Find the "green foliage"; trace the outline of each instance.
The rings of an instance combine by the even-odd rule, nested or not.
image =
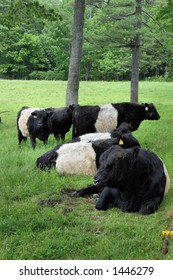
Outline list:
[[[135,12],[135,1],[111,1],[107,7],[103,9],[98,9],[93,6],[92,17],[88,22],[86,19],[85,30],[85,37],[88,43],[84,43],[84,58],[85,56],[85,47],[94,55],[90,55],[90,64],[96,64],[93,58],[94,56],[102,63],[98,63],[97,68],[97,72],[102,74],[100,79],[113,79],[118,76],[119,79],[130,79],[131,63],[131,48],[135,34],[134,26],[136,19],[134,12]],[[154,76],[156,75],[172,77],[172,39],[172,35],[165,32],[165,20],[158,20],[158,14],[162,6],[159,1],[155,1],[150,4],[143,1],[142,6],[142,18],[141,16],[142,25],[140,30],[141,42],[140,67],[140,78],[144,79],[149,76]],[[87,17],[90,15],[88,10]]]
[[[29,74],[29,78],[33,80],[65,80],[66,75],[65,75],[66,73],[58,71],[58,72],[53,71],[49,70],[47,72],[43,71],[34,71]]]
[[[29,139],[19,149],[17,141],[16,119],[18,110],[24,105],[34,107],[63,107],[65,102],[66,82],[58,81],[10,81],[0,80],[0,89],[1,111],[9,111],[1,114],[2,122],[0,126],[1,139],[0,144],[0,189],[1,193],[0,200],[0,255],[2,260],[35,259],[33,260],[44,259],[62,260],[71,259],[94,259],[113,260],[118,259],[149,260],[158,259],[173,260],[173,248],[172,237],[170,237],[170,244],[167,254],[163,253],[165,244],[162,235],[162,231],[173,227],[172,215],[173,195],[172,183],[169,193],[163,201],[157,213],[147,216],[143,216],[133,213],[124,213],[119,209],[114,208],[107,211],[96,211],[93,198],[74,198],[67,191],[61,192],[67,188],[75,189],[84,187],[92,182],[92,177],[86,176],[59,176],[55,170],[44,172],[36,169],[35,162],[37,158],[58,144],[51,135],[46,147],[38,139],[36,149],[32,150]],[[172,91],[173,83],[155,82],[139,82],[139,95],[140,103],[153,102],[161,115],[160,121],[144,121],[134,135],[144,148],[148,148],[158,154],[166,164],[171,180],[173,180],[172,159],[173,142],[172,117],[173,96]],[[129,101],[129,82],[80,82],[79,104],[102,104],[112,102],[118,102]],[[47,201],[47,199],[56,199],[57,203],[51,205],[46,204],[42,207],[40,202]],[[66,136],[66,141],[71,140],[71,131]]]
[[[6,16],[7,20],[2,22],[0,26],[0,38],[2,43],[0,49],[1,54],[0,61],[0,72],[2,77],[8,76],[10,78],[26,79],[31,77],[34,78],[36,73],[46,79],[54,78],[59,79],[67,79],[70,44],[70,36],[71,32],[69,23],[65,24],[64,21],[59,20],[58,15],[51,24],[47,10],[51,13],[51,9],[54,9],[54,14],[52,11],[52,16],[55,16],[58,8],[59,4],[53,5],[53,3],[41,5],[41,8],[38,8],[40,4],[34,1],[17,1],[17,0],[12,3],[9,1],[6,14],[12,13],[15,14],[14,8],[20,17],[13,25],[13,19]],[[67,17],[70,21],[71,16],[70,11],[65,16],[63,10],[62,12],[63,18]],[[4,10],[6,6],[1,3],[0,9]],[[45,72],[44,76],[41,72]]]
[[[47,70],[49,65],[49,60],[45,57],[44,52],[40,39],[38,35],[31,34],[22,32],[21,28],[14,28],[10,30],[9,34],[11,37],[11,45],[9,39],[6,35],[6,43],[3,54],[4,57],[1,58],[2,63],[4,60],[4,63],[0,64],[0,73],[8,73],[9,76],[13,78],[27,78],[30,72],[36,70]],[[15,37],[17,31],[19,35]]]
[[[38,18],[42,20],[46,18],[53,21],[58,19],[62,20],[61,16],[59,14],[56,10],[45,3],[42,5],[39,1],[35,0],[24,0],[26,1],[18,0],[9,0],[5,1],[5,6],[3,0],[1,0],[0,3],[1,21],[6,24],[4,25],[13,26],[22,23],[26,23],[30,24],[30,20],[33,19],[38,19]]]
[[[73,0],[53,1],[39,0],[28,0],[24,1],[18,0],[0,0],[0,77],[9,78],[28,79],[36,77],[38,79],[59,79],[66,80],[68,77],[68,68],[70,53],[73,16]],[[135,10],[136,0],[123,0],[99,1],[95,0],[86,2],[83,51],[81,70],[81,80],[129,80],[131,71],[131,48],[136,30],[133,28],[136,21]],[[159,76],[165,78],[172,79],[173,75],[173,62],[172,33],[173,29],[172,18],[172,1],[161,1],[142,1],[142,26],[140,31],[141,41],[140,66],[140,79],[145,79],[154,76]]]
[[[167,0],[165,4],[164,2],[163,4],[158,11],[157,18],[158,21],[163,21],[164,25],[164,27],[172,33],[173,29],[173,1],[171,0]]]
[[[157,81],[161,82],[168,81],[172,81],[172,79],[168,76],[162,77],[164,76],[151,76],[153,77],[149,77],[144,80],[151,81]]]

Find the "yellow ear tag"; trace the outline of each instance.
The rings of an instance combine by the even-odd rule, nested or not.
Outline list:
[[[124,143],[122,139],[119,140],[119,145],[123,145]]]

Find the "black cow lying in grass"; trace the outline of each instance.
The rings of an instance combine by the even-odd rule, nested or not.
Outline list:
[[[79,137],[73,140],[69,143],[57,146],[53,149],[47,152],[43,155],[37,159],[36,163],[37,167],[43,170],[51,168],[55,166],[59,174],[67,174],[65,175],[73,174],[77,174],[94,175],[97,169],[99,162],[99,158],[102,153],[107,149],[113,145],[118,144],[125,148],[133,147],[141,145],[131,133],[131,125],[124,123],[112,133],[99,133],[87,134]]]
[[[74,104],[73,116],[72,120],[73,124],[72,138],[88,133],[99,132],[111,132],[118,127],[124,122],[131,123],[133,131],[138,129],[140,123],[144,120],[159,120],[160,116],[155,107],[152,103],[150,104],[144,103],[146,104],[137,104],[129,102],[124,102],[122,103],[106,104],[102,105],[90,106],[75,106]]]
[[[94,178],[94,184],[82,189],[76,191],[76,196],[84,196],[95,193],[100,193],[100,195],[96,202],[96,210],[105,210],[109,207],[118,207],[124,212],[138,212],[141,214],[146,215],[154,213],[158,208],[162,201],[164,196],[168,191],[170,183],[168,172],[163,162],[152,152],[137,147],[126,149],[124,149],[117,145],[114,145],[107,150],[101,155],[99,161],[100,167]]]

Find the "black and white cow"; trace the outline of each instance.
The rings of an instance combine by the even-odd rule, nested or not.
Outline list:
[[[92,106],[74,106],[73,115],[73,125],[72,138],[88,133],[95,132],[111,132],[121,124],[122,122],[131,123],[133,130],[137,130],[141,122],[146,119],[151,120],[159,120],[160,116],[155,107],[152,103],[150,104],[145,103],[140,105],[138,104],[127,102],[122,103],[118,103]]]
[[[119,127],[115,129],[111,132],[105,132],[89,133],[79,136],[71,140],[70,142],[77,142],[84,141],[89,142],[99,140],[105,140],[107,139],[119,137],[125,134],[131,133],[132,132],[132,128],[131,124],[129,124],[125,122],[123,122]],[[131,135],[131,136],[133,139],[133,141],[137,140]]]
[[[61,145],[54,148],[53,150],[49,151],[37,159],[36,164],[37,167],[43,170],[53,168],[51,167],[56,167],[57,173],[67,175],[74,174],[93,175],[96,171],[99,165],[99,158],[102,153],[106,150],[113,145],[117,144],[122,146],[125,148],[130,147],[139,146],[139,142],[133,137],[131,133],[129,133],[122,135],[118,135],[118,137],[112,138],[110,136],[111,134],[109,132],[109,138],[101,138],[101,133],[97,133],[99,134],[99,141],[91,137],[89,141],[89,135],[87,135],[87,140],[82,137],[83,139],[78,138],[79,142],[73,142]],[[96,132],[95,136],[98,136]],[[90,136],[93,136],[91,133]]]
[[[94,178],[94,184],[87,187],[87,188],[76,191],[76,196],[84,196],[93,193],[101,192],[99,197],[96,202],[96,210],[105,210],[109,207],[118,207],[124,212],[138,212],[141,214],[146,215],[154,213],[158,208],[162,201],[164,196],[169,190],[170,182],[169,176],[165,165],[157,155],[150,151],[135,147],[127,149],[124,149],[117,145],[114,145],[104,152],[99,158],[100,167]]]
[[[51,113],[51,118],[50,116],[51,122],[51,134],[54,134],[55,138],[59,140],[60,136],[63,141],[65,138],[66,133],[69,132],[72,125],[72,115],[73,107],[71,106],[67,107],[59,108],[47,108],[46,110]]]
[[[37,138],[42,141],[46,144],[50,133],[51,126],[50,117],[50,113],[48,112],[44,109],[36,108],[22,107],[22,109],[18,112],[17,119],[18,140],[19,144],[24,140],[26,141],[27,137],[29,136],[31,140],[32,147],[35,148],[36,142],[36,138]]]
[[[50,134],[54,134],[54,135],[57,140],[60,136],[63,141],[65,138],[65,134],[70,130],[72,123],[72,116],[73,106],[66,107],[62,108],[31,108],[26,106],[22,107],[17,116],[17,121],[18,137],[19,145],[24,139],[25,141],[29,135],[30,137],[33,148],[35,147],[36,143],[35,139],[37,138],[46,143]]]
[[[82,142],[90,142],[100,140],[98,141],[107,140],[113,138],[119,137],[119,139],[121,138],[120,144],[121,143],[122,145],[122,139],[125,138],[124,134],[127,134],[124,143],[127,147],[140,146],[140,145],[136,138],[131,134],[131,129],[132,131],[131,125],[126,123],[122,123],[120,126],[111,133],[110,132],[100,133],[89,133],[78,137],[70,141],[69,142],[69,143]],[[58,149],[63,145],[57,145],[57,146],[44,154],[37,159],[36,163],[37,167],[41,169],[41,170],[54,168],[56,164],[57,154]]]

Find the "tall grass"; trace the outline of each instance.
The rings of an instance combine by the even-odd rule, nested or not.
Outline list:
[[[168,251],[166,255],[164,249],[166,242],[161,234],[163,230],[173,230],[173,192],[172,187],[160,207],[157,213],[147,216],[129,213],[123,213],[118,209],[112,209],[104,212],[95,210],[93,198],[82,198],[76,199],[63,190],[67,188],[81,188],[92,182],[92,177],[80,176],[59,177],[55,170],[44,172],[36,169],[35,164],[36,159],[57,144],[54,138],[50,136],[48,145],[44,146],[38,139],[36,149],[33,151],[29,140],[19,148],[17,140],[16,118],[18,110],[24,105],[32,107],[61,107],[65,105],[66,82],[56,81],[10,81],[0,80],[0,112],[9,111],[0,115],[2,122],[0,126],[0,254],[0,259],[173,259],[172,235],[168,246]],[[173,144],[173,119],[172,115],[173,97],[173,83],[159,82],[141,82],[139,89],[139,103],[153,102],[161,115],[161,119],[157,121],[144,121],[134,135],[139,141],[142,147],[152,150],[162,158],[168,169],[171,179],[173,178],[172,164]],[[99,104],[115,102],[129,101],[129,82],[81,82],[80,86],[79,99],[79,104]],[[46,203],[49,198],[55,199],[55,204],[50,205]],[[71,132],[67,134],[66,141],[71,140]]]

